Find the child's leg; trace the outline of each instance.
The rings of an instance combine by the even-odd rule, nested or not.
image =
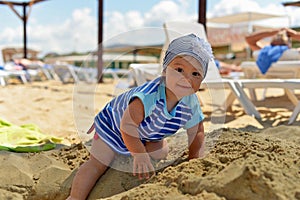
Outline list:
[[[146,142],[145,146],[146,150],[153,159],[158,160],[165,159],[167,157],[169,150],[168,145],[166,140],[160,140],[162,141],[152,142]]]
[[[80,167],[74,178],[72,185],[70,197],[67,199],[70,200],[78,199],[82,200],[86,199],[91,190],[99,178],[106,170],[108,166],[114,158],[115,154],[113,150],[105,143],[99,138],[93,140],[92,144],[91,153],[90,159]]]

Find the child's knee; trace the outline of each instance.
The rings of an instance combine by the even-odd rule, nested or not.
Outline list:
[[[146,149],[149,154],[153,159],[158,160],[165,159],[167,157],[169,150],[167,142],[164,140],[156,142],[150,142],[146,144]]]
[[[150,155],[152,159],[157,160],[167,159],[165,158],[168,156],[169,150],[168,146],[164,146],[164,147],[155,151],[151,152],[149,152]]]
[[[157,160],[162,160],[167,158],[169,152],[169,148],[167,144],[165,144],[163,145],[159,148],[152,151],[150,151],[148,152],[152,159]]]

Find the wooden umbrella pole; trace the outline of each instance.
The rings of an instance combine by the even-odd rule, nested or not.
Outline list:
[[[98,0],[98,55],[97,53],[98,57],[97,67],[98,71],[98,82],[101,83],[103,82],[102,74],[103,68],[103,57],[102,59],[103,51],[103,16],[103,0]]]

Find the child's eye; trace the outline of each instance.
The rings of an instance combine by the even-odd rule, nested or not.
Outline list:
[[[183,72],[183,69],[181,68],[176,68],[175,70],[178,72]]]
[[[193,76],[198,78],[202,76],[201,75],[199,72],[193,72],[192,74]]]

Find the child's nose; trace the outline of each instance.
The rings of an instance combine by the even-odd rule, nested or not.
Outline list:
[[[188,73],[184,73],[183,75],[184,79],[190,83],[192,82],[192,74]]]
[[[192,78],[192,74],[188,72],[186,72],[185,71],[184,76],[186,79],[191,79]]]

